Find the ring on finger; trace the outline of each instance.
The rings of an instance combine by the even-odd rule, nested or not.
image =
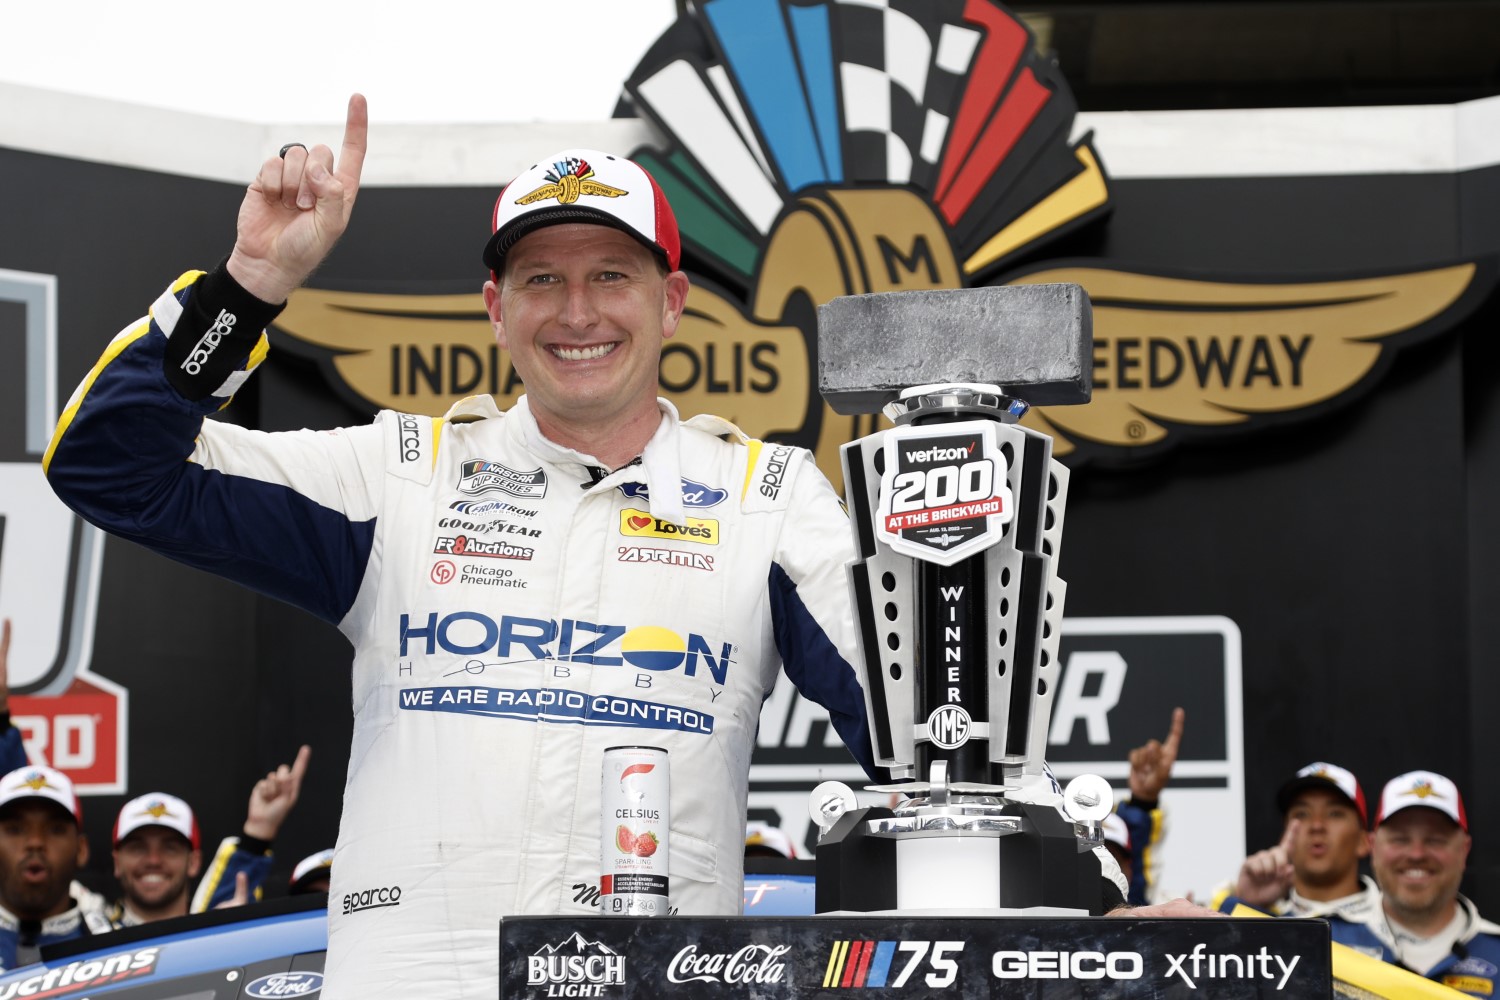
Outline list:
[[[299,147],[305,150],[308,148],[302,142],[290,142],[282,146],[279,151],[279,157],[285,159],[288,151],[295,147]]]

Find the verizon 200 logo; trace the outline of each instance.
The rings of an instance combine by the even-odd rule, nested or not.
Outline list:
[[[1003,526],[1012,516],[1012,496],[1006,482],[1007,462],[997,447],[991,421],[969,421],[937,427],[901,427],[888,432],[884,441],[884,468],[881,476],[878,527],[881,539],[898,552],[948,566],[999,541]]]

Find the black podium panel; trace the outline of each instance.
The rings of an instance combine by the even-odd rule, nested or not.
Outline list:
[[[1331,998],[1330,934],[1324,921],[1281,919],[1189,919],[866,917],[628,919],[523,916],[502,921],[500,931],[501,996],[509,1000],[558,997],[639,998],[743,997],[749,1000],[850,996],[946,996],[970,998],[1090,998],[1116,1000],[1189,998]]]

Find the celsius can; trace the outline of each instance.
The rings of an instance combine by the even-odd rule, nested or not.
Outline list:
[[[619,746],[604,750],[601,804],[601,905],[604,913],[615,915],[666,916],[669,903],[669,864],[670,781],[667,750],[644,746]]]

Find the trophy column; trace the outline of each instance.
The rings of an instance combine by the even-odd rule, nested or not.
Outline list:
[[[1045,749],[1065,588],[1057,573],[1068,471],[1051,457],[1051,438],[1016,424],[1031,403],[1087,402],[1090,390],[1091,326],[1088,299],[1076,284],[853,296],[832,301],[819,311],[820,389],[837,412],[885,411],[896,426],[843,446],[843,472],[858,556],[849,569],[875,755],[898,782],[877,788],[912,795],[898,810],[838,811],[849,800],[836,793],[813,805],[827,831],[818,852],[818,910],[939,909],[1098,911],[1100,896],[1097,823],[1110,809],[1108,785],[1094,777],[1060,795],[1045,768]]]

